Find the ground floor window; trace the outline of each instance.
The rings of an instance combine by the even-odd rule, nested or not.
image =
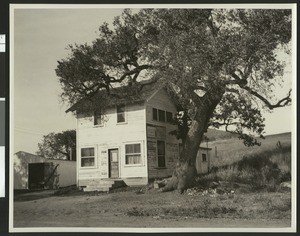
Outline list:
[[[165,141],[163,141],[157,140],[157,151],[158,163],[158,167],[166,167],[165,156]]]
[[[127,165],[131,165],[142,164],[141,151],[141,144],[139,143],[135,143],[137,144],[125,144],[125,164]]]
[[[95,154],[94,147],[90,147],[88,148],[81,148],[81,167],[88,167],[95,166]]]

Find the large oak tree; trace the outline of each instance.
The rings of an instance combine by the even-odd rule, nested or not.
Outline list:
[[[56,72],[63,90],[62,99],[72,105],[83,99],[92,99],[99,91],[104,90],[109,94],[111,88],[122,85],[132,86],[132,90],[137,91],[141,85],[140,81],[146,78],[151,78],[145,83],[163,83],[181,103],[186,122],[181,122],[182,131],[181,135],[184,142],[183,148],[171,180],[163,190],[177,189],[181,191],[192,185],[196,174],[195,163],[197,152],[204,133],[210,125],[219,128],[223,126],[229,132],[237,133],[247,146],[259,144],[255,137],[262,135],[264,130],[264,120],[261,114],[262,109],[271,110],[278,107],[289,105],[291,101],[291,91],[283,98],[274,98],[274,90],[276,86],[283,78],[285,63],[280,57],[281,52],[290,53],[291,29],[291,10],[281,9],[159,9],[143,9],[135,13],[127,9],[123,12],[122,16],[116,17],[111,29],[105,22],[99,29],[99,37],[90,45],[69,45],[70,54],[68,58],[58,61]],[[95,107],[101,106],[101,111],[105,110],[105,100],[110,96],[106,96]]]

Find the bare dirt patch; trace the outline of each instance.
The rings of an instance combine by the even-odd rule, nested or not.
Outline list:
[[[179,194],[175,192],[163,193],[153,189],[143,192],[126,190],[113,193],[92,193],[88,194],[84,193],[68,194],[61,196],[50,195],[40,192],[45,197],[32,199],[27,195],[27,201],[20,197],[15,199],[14,206],[14,227],[239,227],[290,227],[291,223],[291,199],[290,192],[281,192],[271,193],[263,192],[225,195],[220,194],[216,196],[199,194]]]

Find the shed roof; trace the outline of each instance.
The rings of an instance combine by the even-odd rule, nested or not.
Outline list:
[[[30,153],[23,151],[19,151],[15,153],[16,156],[22,158],[26,159],[31,158],[40,159],[46,162],[55,161],[61,161],[74,162],[74,160],[59,159],[51,158],[46,158],[43,156]]]
[[[24,158],[28,158],[33,157],[37,158],[46,159],[45,157],[38,155],[30,153],[23,151],[19,151],[15,153],[16,156]]]
[[[67,108],[66,113],[81,110],[89,109],[89,107],[93,107],[93,103],[102,104],[105,100],[105,106],[110,107],[123,104],[129,105],[132,104],[143,103],[147,101],[158,91],[165,88],[166,86],[164,82],[157,81],[151,82],[151,80],[145,80],[131,85],[123,86],[110,89],[109,95],[106,90],[102,90],[90,98],[85,98],[76,103],[68,109]],[[178,101],[173,96],[169,96],[178,107],[179,105]]]

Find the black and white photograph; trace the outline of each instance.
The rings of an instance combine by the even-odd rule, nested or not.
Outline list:
[[[10,4],[10,82],[9,101],[10,107],[9,232],[296,232],[296,4],[138,4],[109,5],[93,4]]]

